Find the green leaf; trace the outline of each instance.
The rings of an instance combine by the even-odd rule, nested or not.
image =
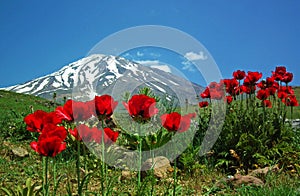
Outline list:
[[[58,178],[56,186],[55,186],[53,191],[53,195],[56,195],[57,190],[58,186],[63,178],[63,176],[59,176],[59,178]]]
[[[15,196],[16,194],[15,195],[14,190],[13,192],[11,188],[8,189],[3,187],[0,189],[1,190],[7,195],[10,196]]]
[[[79,192],[82,193],[83,188],[86,182],[87,184],[89,179],[92,174],[93,173],[88,173],[88,174],[84,176],[80,184],[79,188]]]

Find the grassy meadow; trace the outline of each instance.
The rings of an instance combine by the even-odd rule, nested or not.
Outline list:
[[[0,186],[9,191],[0,190],[0,195],[6,195],[15,192],[19,189],[23,190],[27,187],[32,188],[32,195],[42,195],[42,192],[37,193],[42,184],[42,157],[29,147],[30,142],[37,139],[38,135],[30,132],[26,130],[26,126],[23,120],[25,116],[36,110],[53,111],[57,105],[52,101],[33,96],[4,91],[0,90]],[[192,151],[185,151],[186,161],[181,162],[183,166],[178,165],[176,195],[300,195],[300,172],[299,162],[292,162],[286,161],[287,165],[282,165],[278,172],[271,172],[262,178],[264,186],[248,186],[246,185],[235,187],[225,181],[231,174],[226,166],[219,163],[219,167],[207,157],[194,159],[192,155]],[[173,174],[170,170],[167,177],[159,180],[149,177],[144,180],[140,189],[136,189],[136,172],[131,172],[131,177],[122,179],[122,170],[111,167],[107,168],[107,177],[109,180],[109,185],[106,189],[108,195],[173,195]],[[76,163],[76,157],[74,154],[74,150],[70,148],[64,151],[51,161],[56,161],[57,172],[55,175],[58,184],[56,195],[76,195],[77,186],[78,186],[75,167]],[[100,160],[92,154],[88,154],[87,158],[81,157],[86,160],[86,165],[81,171],[82,176],[89,174],[85,184],[83,184],[83,195],[101,195],[101,170],[102,164]],[[12,152],[12,150],[19,147],[28,151],[28,155],[21,157]],[[295,107],[293,118],[300,119],[300,107]],[[296,96],[300,101],[300,87],[294,88]],[[276,160],[271,160],[264,166],[271,166],[276,164]],[[54,173],[51,173],[49,178],[53,178]],[[293,169],[289,168],[293,163]],[[52,165],[48,171],[52,171]],[[54,191],[51,187],[50,193]],[[31,179],[30,184],[27,179]]]

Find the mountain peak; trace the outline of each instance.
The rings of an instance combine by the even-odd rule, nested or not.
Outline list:
[[[50,99],[52,98],[55,92],[58,98],[92,97],[96,94],[110,94],[118,98],[120,98],[127,91],[131,93],[139,88],[147,86],[159,94],[164,94],[182,97],[182,99],[195,99],[196,96],[203,88],[184,79],[167,72],[162,71],[158,69],[142,65],[128,60],[122,57],[99,54],[94,54],[69,64],[63,67],[59,70],[53,73],[30,81],[23,84],[12,86],[4,89],[7,90],[14,91],[20,93],[30,94]]]

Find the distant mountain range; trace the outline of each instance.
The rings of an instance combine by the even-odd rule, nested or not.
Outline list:
[[[20,84],[5,88],[3,89],[5,90],[34,95],[49,99],[53,99],[53,94],[56,93],[58,99],[62,99],[63,97],[77,99],[87,99],[91,98],[96,94],[110,94],[116,99],[120,99],[125,92],[136,93],[139,88],[144,87],[148,87],[152,89],[155,94],[162,95],[166,95],[167,97],[176,96],[181,102],[185,102],[187,98],[190,103],[197,103],[196,97],[204,88],[183,78],[161,70],[159,69],[146,66],[133,62],[121,57],[107,55],[95,54],[84,58],[65,66],[56,72],[30,81],[23,84]]]

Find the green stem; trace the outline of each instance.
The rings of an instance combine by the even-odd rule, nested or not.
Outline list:
[[[270,100],[272,103],[272,108],[271,109],[273,115],[275,112],[276,100],[274,95],[273,94],[271,99],[270,97]],[[272,100],[273,101],[271,101],[271,100]]]
[[[154,169],[155,165],[154,160],[154,153],[152,149],[153,145],[153,141],[151,144],[150,151],[150,152],[152,159],[152,165],[151,172],[152,178],[151,189],[151,193],[150,195],[152,196],[155,191],[154,182],[155,184]]]
[[[263,132],[265,132],[265,127],[266,127],[265,123],[266,113],[266,108],[264,104],[262,104],[263,106]]]
[[[48,196],[48,159],[47,155],[46,158],[44,155],[43,160],[43,194],[44,196]]]
[[[241,84],[241,80],[239,80],[239,89],[238,93],[240,98],[240,108],[244,107],[243,106],[243,94],[241,92],[241,88],[240,90]]]
[[[54,157],[53,160],[53,176],[54,186],[54,190],[56,190],[57,188],[57,180],[56,165],[56,157]],[[55,195],[55,191],[53,193],[53,195]]]
[[[177,195],[176,194],[177,180],[177,173],[176,169],[178,169],[176,167],[177,163],[176,165],[177,162],[175,157],[174,165],[173,180],[174,180],[173,189],[173,196]]]
[[[104,127],[104,123],[103,119],[101,120],[102,126],[101,124],[102,128],[101,147],[102,158],[101,156],[102,160],[102,174],[101,187],[102,191],[101,192],[103,196],[104,196],[106,191],[105,190],[104,184],[105,186],[107,182],[106,166],[105,165],[105,146],[104,142],[105,142],[104,138],[105,136]]]
[[[84,166],[84,169],[85,173],[88,173],[87,163],[86,159],[87,161],[87,157],[86,146],[83,146],[83,153],[84,161],[83,159],[84,163],[83,162]]]
[[[141,173],[142,157],[142,142],[141,135],[140,124],[138,127],[138,134],[139,132],[138,139],[138,150],[139,154],[138,167],[139,167],[138,170],[138,190],[140,190],[141,182]]]
[[[249,103],[250,95],[246,94],[246,99],[247,111],[249,108]]]
[[[80,146],[81,148],[80,143],[80,141],[77,140],[77,160],[76,165],[77,179],[77,183],[78,187],[77,188],[77,192],[79,196],[81,195],[80,182]]]

